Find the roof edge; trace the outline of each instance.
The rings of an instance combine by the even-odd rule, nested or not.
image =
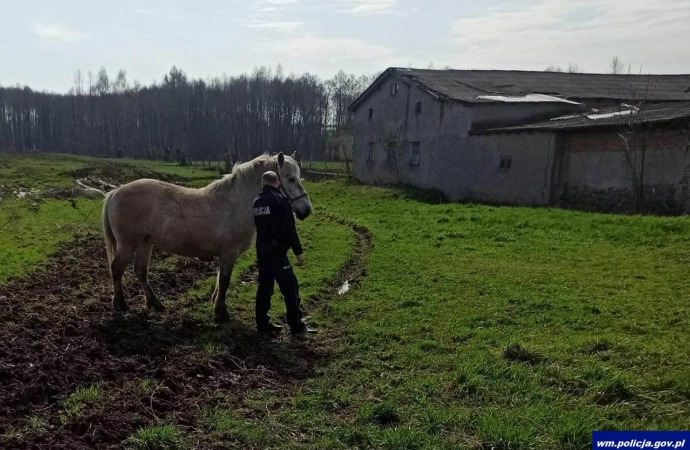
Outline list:
[[[548,71],[485,69],[449,69],[439,70],[398,67],[392,66],[383,71],[376,80],[355,99],[346,109],[350,112],[354,112],[365,99],[376,89],[386,77],[392,74],[415,86],[439,100],[458,102],[467,105],[495,103],[491,101],[475,101],[468,99],[454,98],[442,92],[433,89],[422,80],[415,76],[414,72],[437,72],[460,73],[464,72],[485,73],[548,73]],[[590,95],[584,96],[564,96],[562,98],[573,100],[578,102],[596,100],[630,101],[625,95],[612,96]],[[624,74],[620,77],[636,78],[653,77],[689,77],[690,74]],[[553,75],[561,75],[570,77],[577,76],[600,76],[611,77],[609,73],[577,73],[557,72]],[[653,97],[650,101],[678,102],[687,102],[687,98],[670,99]],[[469,86],[475,89],[477,87]]]
[[[387,76],[394,72],[394,68],[390,67],[384,71],[371,83],[369,87],[362,92],[346,109],[350,112],[354,112],[359,104],[383,81]]]
[[[491,128],[483,129],[469,130],[467,135],[485,135],[494,134],[534,132],[541,132],[564,133],[582,130],[616,128],[621,126],[617,123],[596,123],[594,122],[590,124],[571,127],[553,128],[546,126],[541,127],[528,124],[519,126]],[[646,124],[653,124],[673,122],[687,120],[689,117],[677,116],[676,117],[660,118],[651,118],[641,123]]]
[[[473,103],[457,99],[452,99],[440,92],[435,91],[413,77],[405,75],[405,74],[401,72],[408,69],[396,67],[389,67],[377,77],[368,88],[364,91],[348,106],[347,110],[350,112],[354,112],[361,102],[370,95],[387,76],[392,74],[417,87],[437,99],[450,100],[456,101],[465,104],[469,104]]]

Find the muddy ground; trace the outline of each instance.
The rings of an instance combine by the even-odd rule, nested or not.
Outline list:
[[[145,310],[143,296],[129,269],[127,281],[130,312],[123,316],[114,315],[111,306],[111,289],[102,237],[97,234],[82,234],[72,242],[61,245],[58,252],[41,268],[29,276],[11,280],[0,287],[0,447],[4,449],[45,449],[122,448],[122,442],[141,427],[173,423],[199,448],[216,448],[204,433],[204,410],[217,404],[240,403],[247,392],[264,386],[287,397],[301,381],[312,375],[316,367],[327,362],[333,333],[326,332],[310,343],[296,341],[286,336],[271,338],[256,334],[250,321],[237,319],[223,326],[223,351],[204,351],[204,345],[217,327],[209,317],[194,318],[189,309],[171,307],[170,303],[190,289],[195,282],[215,274],[216,264],[192,259],[180,259],[154,252],[151,282],[169,307],[165,314],[150,314]],[[365,275],[363,259],[371,244],[369,232],[343,222],[356,230],[356,243],[352,258],[344,263],[338,275],[314,297],[304,300],[311,314],[332,296],[343,281],[348,280],[354,288]],[[101,400],[81,406],[77,415],[66,415],[65,401],[77,388],[102,383],[103,395]],[[151,392],[141,388],[145,378],[158,388]],[[255,278],[250,272],[241,274],[241,279],[253,282]],[[30,429],[37,418],[44,425],[40,430]]]

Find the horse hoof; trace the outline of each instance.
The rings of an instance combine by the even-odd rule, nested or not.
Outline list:
[[[221,311],[218,311],[214,312],[213,321],[217,324],[225,323],[225,322],[229,321],[229,315],[226,309]]]
[[[113,302],[113,310],[118,313],[124,313],[128,311],[128,307],[125,301],[123,300],[119,301],[115,300]]]
[[[166,307],[159,301],[155,301],[157,302],[147,303],[147,308],[150,310],[154,310],[158,312],[162,313],[166,311]]]

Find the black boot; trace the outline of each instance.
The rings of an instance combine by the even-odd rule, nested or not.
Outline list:
[[[295,328],[291,328],[291,334],[294,336],[310,334],[313,334],[317,332],[317,331],[308,327],[304,322],[300,322],[298,326]]]
[[[279,325],[275,325],[269,322],[269,323],[264,324],[260,325],[257,326],[257,331],[260,333],[274,333],[281,332],[283,328]]]

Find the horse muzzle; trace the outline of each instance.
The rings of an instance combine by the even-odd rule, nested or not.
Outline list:
[[[311,215],[312,209],[310,206],[305,209],[299,209],[295,211],[295,215],[298,220],[302,221],[309,217]]]

